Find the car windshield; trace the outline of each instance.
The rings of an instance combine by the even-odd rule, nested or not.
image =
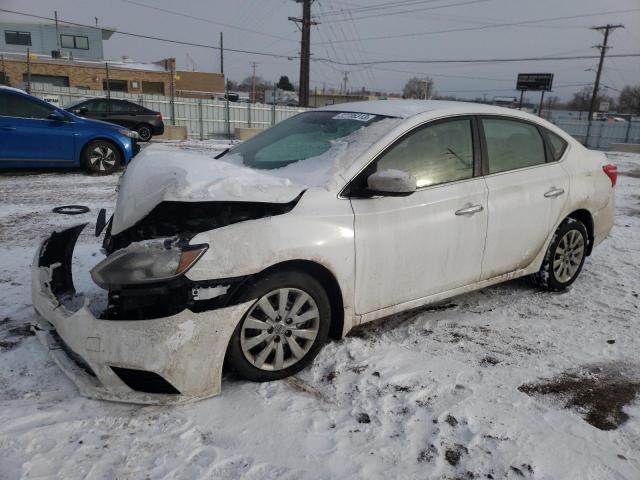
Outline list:
[[[379,115],[351,112],[319,111],[312,111],[303,113],[281,122],[272,127],[263,133],[233,148],[229,153],[241,156],[243,164],[255,169],[278,169],[293,163],[320,156],[331,148],[334,141],[344,138],[361,129],[366,128],[387,117]]]

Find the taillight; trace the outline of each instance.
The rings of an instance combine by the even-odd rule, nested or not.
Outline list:
[[[616,184],[617,180],[617,166],[614,164],[609,164],[604,166],[603,165],[603,170],[606,175],[610,178],[612,186],[613,188]]]
[[[159,118],[161,121],[162,119],[162,114],[160,112],[156,112],[155,116]]]

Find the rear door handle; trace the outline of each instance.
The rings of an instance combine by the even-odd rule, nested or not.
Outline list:
[[[8,126],[0,126],[0,130],[11,131],[16,130],[16,127]]]
[[[564,189],[560,188],[556,188],[554,187],[547,191],[544,195],[544,197],[549,198],[554,198],[559,196],[565,193]]]
[[[482,205],[472,205],[455,211],[455,215],[459,216],[464,215],[472,215],[479,212],[483,210],[483,209]]]

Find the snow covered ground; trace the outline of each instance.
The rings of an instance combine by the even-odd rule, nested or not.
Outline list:
[[[575,286],[565,294],[541,293],[522,279],[452,299],[444,305],[403,314],[360,327],[343,340],[328,344],[311,367],[290,380],[258,385],[227,376],[220,397],[180,407],[137,406],[96,401],[80,397],[72,383],[60,372],[26,327],[32,319],[29,268],[37,241],[56,227],[95,219],[97,208],[114,206],[117,175],[94,178],[77,173],[0,175],[0,479],[28,478],[103,479],[190,478],[243,479],[357,478],[640,479],[640,399],[634,399],[619,412],[607,413],[610,404],[630,402],[640,385],[640,177],[640,155],[610,154],[622,172],[618,181],[616,222],[611,237],[592,254]],[[91,288],[87,268],[102,258],[88,227],[80,239],[74,273],[78,290]],[[93,211],[74,217],[52,214],[50,208],[63,204],[84,204]],[[173,146],[216,154],[225,145],[190,141]],[[594,413],[604,413],[604,424],[628,419],[617,428],[602,430],[589,423]],[[579,398],[564,391],[579,382],[585,389]],[[518,387],[556,379],[555,387]],[[534,392],[557,391],[562,395],[541,395]]]

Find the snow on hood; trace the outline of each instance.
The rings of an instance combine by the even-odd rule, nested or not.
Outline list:
[[[339,174],[373,143],[399,123],[399,119],[386,119],[334,142],[330,149],[318,156],[290,164],[282,168],[269,170],[254,169],[243,164],[240,154],[227,154],[216,160],[213,156],[218,152],[197,152],[187,145],[175,144],[153,144],[143,149],[128,166],[126,172],[121,179],[111,233],[116,234],[133,225],[147,215],[155,206],[164,201],[200,202],[205,201],[237,201],[279,203],[289,203],[310,186],[329,190],[343,185],[344,181]]]

